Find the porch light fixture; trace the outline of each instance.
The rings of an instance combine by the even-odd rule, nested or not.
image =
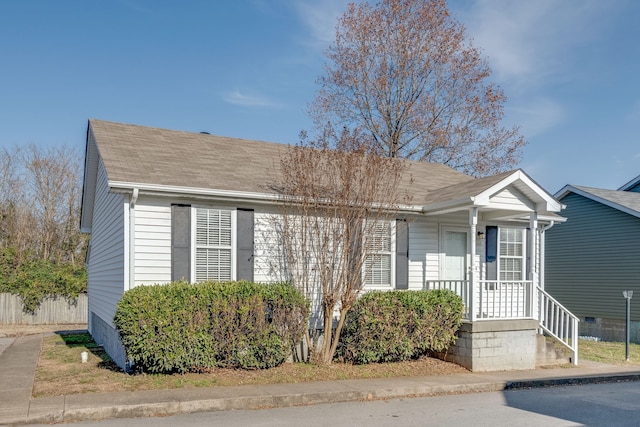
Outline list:
[[[481,231],[479,231],[478,230],[477,235],[480,240],[483,240],[485,237],[485,232]]]

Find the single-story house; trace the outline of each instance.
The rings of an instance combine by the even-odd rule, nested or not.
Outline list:
[[[579,331],[581,336],[594,337],[609,341],[625,341],[626,301],[622,291],[632,290],[630,336],[632,342],[640,343],[640,306],[637,302],[640,298],[640,175],[616,190],[603,189],[572,185],[566,185],[555,195],[566,207],[562,215],[568,219],[547,232],[547,252],[545,289],[552,294],[565,306],[581,319]]]
[[[112,321],[117,303],[124,292],[137,286],[164,283],[184,278],[190,281],[244,279],[259,282],[282,281],[283,272],[277,269],[273,220],[283,213],[271,185],[286,145],[94,120],[88,122],[81,219],[81,231],[91,234],[88,257],[89,332],[121,367],[127,359]],[[416,289],[451,288],[464,299],[466,321],[447,357],[473,370],[532,369],[536,364],[537,332],[542,329],[572,347],[577,364],[576,320],[540,288],[544,270],[544,233],[552,223],[561,222],[561,204],[520,169],[477,179],[440,164],[408,161],[404,179],[411,184],[412,205],[402,207],[398,220],[389,225],[389,272],[365,284],[365,289]],[[213,246],[198,239],[198,234],[214,226],[220,238]]]

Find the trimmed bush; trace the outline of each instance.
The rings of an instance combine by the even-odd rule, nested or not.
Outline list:
[[[136,369],[150,373],[199,372],[218,367],[252,369],[270,368],[283,363],[290,354],[292,349],[301,339],[307,324],[309,306],[303,295],[289,284],[259,284],[247,282],[207,282],[195,284],[175,282],[167,285],[141,286],[127,291],[117,305],[114,321],[129,359],[135,364]]]
[[[462,322],[463,304],[460,297],[448,290],[432,290],[428,291],[387,291],[368,292],[359,299],[348,313],[338,350],[338,358],[356,364],[403,361],[416,358],[429,353],[442,351],[455,341],[455,334]]]

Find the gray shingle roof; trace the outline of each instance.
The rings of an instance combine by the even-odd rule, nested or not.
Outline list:
[[[193,188],[264,193],[272,192],[271,186],[278,178],[279,161],[287,146],[282,144],[147,127],[92,119],[89,124],[95,138],[97,147],[106,169],[109,181]],[[441,164],[408,161],[404,179],[405,186],[413,179],[410,191],[414,204],[423,204],[429,198],[429,194],[437,190],[457,184],[482,182]],[[455,193],[455,189],[450,188],[451,193]]]
[[[612,204],[634,211],[640,215],[640,193],[625,191],[603,189],[581,186],[575,186],[571,186],[583,192],[588,193],[603,201],[611,202],[608,204]]]
[[[428,194],[426,200],[426,204],[433,204],[451,200],[474,196],[488,189],[513,173],[515,171],[509,171],[503,173],[487,177],[475,179],[469,181],[448,186],[434,191]]]

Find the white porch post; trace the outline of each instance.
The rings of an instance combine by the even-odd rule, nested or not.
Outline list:
[[[537,250],[538,228],[538,223],[537,212],[535,211],[530,214],[530,220],[531,240],[529,243],[530,258],[531,260],[530,277],[527,279],[534,281],[534,285],[538,285],[537,279],[538,277],[538,254]]]
[[[471,233],[470,240],[470,255],[469,280],[469,310],[471,321],[476,321],[476,314],[475,301],[476,293],[479,289],[477,281],[478,276],[476,258],[476,245],[477,227],[478,211],[478,207],[472,207],[469,212],[469,221]]]
[[[530,214],[530,222],[531,238],[529,243],[530,259],[531,264],[530,269],[530,273],[528,279],[532,282],[530,304],[531,313],[532,317],[537,318],[538,303],[537,298],[538,293],[537,290],[539,276],[538,275],[538,239],[539,235],[537,210]]]

